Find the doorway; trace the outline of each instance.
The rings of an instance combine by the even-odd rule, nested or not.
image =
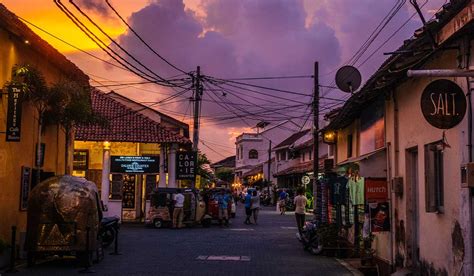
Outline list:
[[[419,235],[420,231],[419,210],[419,186],[418,147],[414,147],[406,150],[405,154],[406,158],[406,207],[407,213],[406,230],[406,239],[407,267],[419,267]]]

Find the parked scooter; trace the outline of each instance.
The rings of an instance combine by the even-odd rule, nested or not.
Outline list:
[[[262,194],[261,193],[260,198],[261,205],[266,206],[270,206],[271,204],[271,197],[267,194]]]
[[[117,237],[119,228],[119,220],[121,220],[117,217],[115,216],[113,217],[106,217],[102,218],[100,225],[99,232],[98,234],[101,239],[103,248],[106,248],[112,244]]]
[[[311,254],[316,255],[320,254],[322,252],[323,248],[322,242],[317,232],[317,224],[318,223],[314,222],[307,221],[304,226],[302,230],[296,234],[297,238],[302,242],[304,246],[304,250],[309,251]]]

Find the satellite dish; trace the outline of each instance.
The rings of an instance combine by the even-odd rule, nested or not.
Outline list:
[[[336,84],[340,90],[344,91],[345,92],[351,93],[355,91],[360,87],[361,83],[361,75],[359,71],[355,67],[347,65],[342,67],[337,71],[336,76]]]

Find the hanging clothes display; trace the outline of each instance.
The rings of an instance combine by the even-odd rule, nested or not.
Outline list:
[[[355,176],[350,178],[348,182],[350,198],[352,204],[355,205],[362,205],[365,203],[364,200],[364,177],[361,177],[357,175]]]

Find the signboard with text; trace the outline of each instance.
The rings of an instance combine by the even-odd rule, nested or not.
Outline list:
[[[466,97],[463,92],[463,91],[457,84],[452,81],[444,79],[439,79],[430,83],[423,92],[421,99],[421,108],[424,116],[428,123],[437,128],[442,129],[448,129],[452,128],[461,122],[466,112],[467,103],[466,102]]]
[[[19,142],[21,135],[21,126],[22,104],[22,98],[23,94],[21,86],[10,85],[7,89],[8,89],[8,106],[6,128],[6,142]]]
[[[179,180],[194,180],[196,175],[197,167],[197,152],[193,151],[189,151],[185,152],[177,152],[176,155],[176,179]]]
[[[110,173],[126,173],[131,174],[135,173],[144,174],[154,174],[159,173],[159,156],[111,156],[111,160]]]
[[[388,200],[388,189],[387,180],[384,178],[376,179],[378,178],[365,178],[364,189],[365,187],[365,197],[367,202],[373,202],[377,201],[379,202],[383,202]]]
[[[20,188],[21,186],[20,195],[20,210],[23,211],[27,210],[28,204],[28,200],[30,189],[30,182],[32,174],[32,170],[28,167],[22,166],[21,171],[21,179]]]

